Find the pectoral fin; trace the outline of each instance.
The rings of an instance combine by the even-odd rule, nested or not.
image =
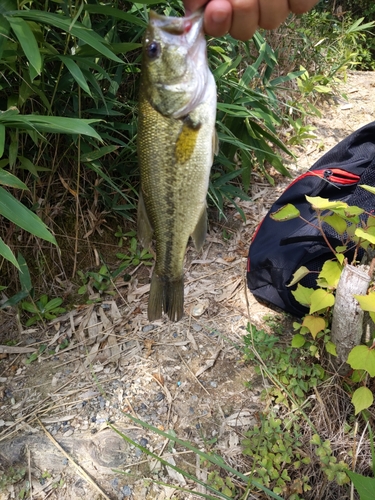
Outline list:
[[[140,190],[139,196],[137,218],[137,233],[138,239],[144,248],[149,248],[152,239],[153,229],[148,217],[145,206],[142,193]]]
[[[198,251],[200,251],[204,243],[207,232],[207,213],[205,205],[204,207],[201,214],[201,215],[195,228],[191,236],[193,240],[195,247]]]

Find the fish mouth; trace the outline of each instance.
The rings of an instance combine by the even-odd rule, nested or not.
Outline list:
[[[193,45],[201,33],[203,33],[203,9],[201,9],[185,17],[168,17],[158,14],[152,10],[150,11],[149,16],[150,24],[155,28],[169,35],[178,37],[185,36],[189,46]]]

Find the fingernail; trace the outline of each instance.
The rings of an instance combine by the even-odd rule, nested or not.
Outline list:
[[[228,16],[227,12],[215,11],[217,12],[213,12],[211,16],[213,22],[217,24],[221,24],[225,22]]]

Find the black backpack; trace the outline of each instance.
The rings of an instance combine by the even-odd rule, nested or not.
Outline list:
[[[317,220],[315,212],[306,200],[305,195],[345,201],[350,205],[358,206],[370,213],[375,211],[375,195],[357,186],[364,184],[375,186],[375,121],[358,130],[342,141],[323,156],[306,172],[294,180],[274,204],[258,227],[252,239],[248,257],[247,280],[249,289],[258,300],[270,306],[276,306],[298,317],[305,315],[309,310],[297,302],[291,292],[296,286],[288,287],[294,273],[299,267],[304,266],[313,271],[320,271],[325,261],[334,257],[327,246],[318,230],[298,218],[284,222],[278,222],[271,219],[269,215],[290,202],[299,209],[302,217],[313,223]],[[304,286],[316,288],[315,273],[310,273],[299,282]],[[332,229],[325,233],[334,247],[341,244],[338,234]],[[350,262],[354,252],[349,249],[347,255]]]

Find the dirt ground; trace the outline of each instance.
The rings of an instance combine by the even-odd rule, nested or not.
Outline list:
[[[194,487],[172,469],[154,462],[135,446],[125,441],[109,427],[109,423],[135,441],[171,463],[177,463],[204,480],[206,472],[192,453],[179,454],[167,440],[134,424],[124,413],[129,413],[149,424],[189,441],[200,449],[209,450],[211,445],[231,466],[240,467],[243,460],[240,444],[243,433],[255,422],[263,404],[259,397],[264,383],[251,366],[243,363],[241,348],[248,321],[262,327],[277,313],[257,303],[245,286],[246,258],[252,234],[274,200],[282,193],[289,181],[276,176],[276,187],[272,188],[255,176],[251,195],[253,201],[240,203],[246,215],[246,223],[233,211],[222,224],[212,223],[202,255],[189,246],[185,269],[185,316],[179,323],[171,323],[166,319],[149,323],[146,317],[149,269],[141,266],[128,284],[118,282],[116,296],[98,304],[78,307],[42,328],[21,329],[18,346],[9,347],[3,344],[9,337],[15,322],[14,311],[0,311],[0,471],[17,471],[24,467],[26,479],[32,483],[32,499],[108,499],[161,500],[170,498],[195,499],[196,495],[158,484],[154,480],[190,489]],[[375,72],[349,72],[346,83],[341,84],[339,92],[348,98],[337,97],[321,105],[322,117],[311,119],[310,124],[315,126],[316,138],[295,149],[296,161],[288,161],[288,167],[294,177],[306,170],[323,154],[353,131],[375,119]],[[0,490],[0,500],[20,498],[20,483],[9,481]],[[25,364],[27,355],[36,351],[41,344],[47,344],[47,350],[33,363]],[[54,354],[48,354],[48,349],[55,349],[65,338],[70,341],[69,347]],[[285,315],[277,316],[289,328]],[[223,239],[223,228],[230,238]]]

